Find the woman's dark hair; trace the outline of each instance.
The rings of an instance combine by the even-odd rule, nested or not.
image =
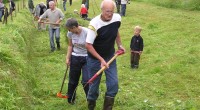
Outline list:
[[[68,19],[67,20],[65,26],[69,28],[73,28],[74,26],[77,27],[78,27],[78,23],[76,19],[74,18],[70,18]]]

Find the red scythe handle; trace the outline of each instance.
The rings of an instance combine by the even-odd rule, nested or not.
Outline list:
[[[115,54],[107,63],[109,65],[120,55],[124,54],[124,51],[122,50],[118,50]],[[96,79],[97,76],[103,72],[106,68],[104,65],[91,79],[86,83],[92,83],[93,80]]]

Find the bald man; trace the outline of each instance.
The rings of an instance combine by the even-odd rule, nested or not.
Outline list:
[[[86,47],[89,53],[88,54],[88,59],[87,59],[89,75],[90,79],[99,69],[100,71],[101,67],[106,66],[107,68],[105,71],[106,80],[106,84],[107,90],[105,94],[104,105],[103,110],[112,110],[112,108],[114,104],[114,98],[116,95],[118,91],[118,80],[117,71],[116,60],[115,60],[110,64],[108,69],[108,66],[106,62],[107,62],[114,56],[115,50],[115,41],[119,50],[120,49],[125,50],[122,45],[120,37],[119,30],[121,23],[121,18],[119,14],[115,13],[114,14],[115,4],[112,0],[103,0],[101,4],[101,11],[102,13],[91,20],[89,25],[88,28],[89,28],[86,40]],[[102,75],[101,73],[90,85],[90,86],[87,98],[88,102],[88,109],[90,110],[94,110],[94,109],[96,105],[96,101],[99,95],[99,86]]]
[[[38,21],[39,22],[41,22],[41,19],[46,18],[48,18],[50,23],[49,28],[49,35],[50,43],[51,51],[49,52],[54,52],[56,48],[55,49],[54,38],[54,33],[55,35],[57,47],[58,50],[60,50],[60,22],[64,19],[64,15],[61,10],[55,7],[55,5],[54,1],[50,1],[49,4],[49,6],[50,8],[44,12],[45,13],[41,15]]]

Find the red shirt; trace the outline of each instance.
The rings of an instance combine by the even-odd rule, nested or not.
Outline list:
[[[81,8],[80,14],[82,15],[83,14],[87,14],[88,13],[87,8]]]

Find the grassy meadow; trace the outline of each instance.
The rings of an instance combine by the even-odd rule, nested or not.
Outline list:
[[[200,43],[200,12],[172,8],[167,8],[144,2],[131,1],[131,3],[127,5],[126,17],[122,17],[122,23],[119,31],[121,36],[122,42],[126,50],[125,54],[117,58],[119,81],[119,91],[115,99],[115,104],[113,110],[196,110],[200,109],[200,65],[200,49],[199,51]],[[56,93],[59,92],[66,67],[65,62],[65,57],[67,50],[66,30],[64,24],[67,18],[74,17],[78,19],[80,25],[87,26],[89,22],[81,19],[78,15],[74,14],[73,11],[75,9],[80,10],[81,1],[75,0],[71,7],[67,1],[67,11],[65,12],[65,19],[62,23],[61,30],[61,50],[53,53],[49,53],[50,49],[49,42],[48,31],[38,31],[35,27],[37,22],[33,20],[33,16],[29,13],[28,9],[22,9],[13,17],[14,21],[9,20],[7,25],[0,23],[0,110],[83,110],[87,110],[87,102],[81,84],[79,84],[77,91],[77,96],[75,105],[68,104],[66,99],[61,99],[56,97]],[[139,69],[135,70],[130,68],[130,51],[129,47],[131,38],[133,35],[133,27],[139,24],[143,29],[141,35],[144,40],[144,51],[141,57]],[[100,0],[90,1],[89,17],[92,18],[100,13]],[[105,90],[105,77],[103,76],[100,87],[100,94],[97,103],[96,110],[101,110],[103,105],[103,101]],[[67,75],[63,92],[64,95],[67,90],[68,76]],[[62,0],[58,1],[58,7],[62,9]],[[41,1],[35,0],[34,3],[35,5]]]
[[[200,10],[200,1],[198,0],[159,0],[161,1],[155,0],[134,0],[136,1],[152,3],[157,5],[166,7],[171,8],[177,8],[191,10]]]

